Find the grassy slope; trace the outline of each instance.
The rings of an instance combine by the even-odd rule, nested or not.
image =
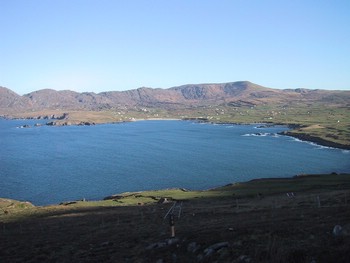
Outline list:
[[[342,148],[350,149],[350,111],[347,107],[326,106],[319,104],[314,104],[310,105],[302,104],[278,105],[271,104],[269,105],[259,105],[255,107],[230,107],[226,106],[208,107],[202,108],[196,112],[187,111],[187,116],[192,117],[202,117],[206,118],[210,121],[218,123],[255,123],[253,122],[282,124],[296,126],[288,135],[294,136],[303,135],[309,135],[311,138],[305,137],[306,140],[310,140],[321,143],[326,142],[334,143],[334,146],[345,146]],[[317,139],[321,139],[319,142]]]
[[[189,191],[185,189],[170,189],[125,193],[120,194],[108,197],[104,200],[98,201],[77,201],[64,203],[60,205],[56,205],[43,207],[36,207],[27,202],[22,202],[6,199],[0,199],[0,221],[8,221],[17,220],[21,218],[41,216],[43,214],[73,208],[80,208],[118,206],[127,206],[148,205],[158,203],[161,198],[166,198],[170,201],[182,201],[211,199],[224,198],[248,198],[255,197],[259,194],[267,196],[290,192],[296,192],[315,191],[319,192],[343,189],[350,189],[350,174],[332,174],[330,175],[303,175],[292,178],[284,178],[256,179],[248,182],[236,183],[213,189],[201,191]]]
[[[350,175],[340,175],[309,176],[290,179],[263,179],[221,187],[213,190],[189,192],[178,189],[123,194],[124,198],[118,199],[122,203],[111,200],[96,202],[79,202],[74,204],[42,207],[31,207],[30,205],[7,200],[0,200],[0,256],[4,262],[155,262],[161,259],[166,262],[232,262],[245,254],[255,262],[311,262],[313,258],[318,262],[333,262],[335,258],[340,262],[347,262],[350,244],[350,236],[334,238],[331,233],[334,226],[339,224],[345,227],[349,223],[350,185]],[[184,200],[181,218],[175,218],[177,240],[175,245],[166,245],[162,248],[156,248],[157,244],[163,244],[169,237],[168,221],[163,218],[173,203],[155,205],[155,198],[169,197],[179,200]],[[207,247],[222,242],[226,242],[228,246],[205,257]],[[286,196],[286,192],[294,192],[297,197],[291,198]],[[199,247],[196,251],[188,250],[192,243]],[[154,203],[147,205],[137,205],[141,201]],[[263,194],[257,198],[257,193]]]

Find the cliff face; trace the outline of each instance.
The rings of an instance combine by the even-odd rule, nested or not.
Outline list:
[[[338,104],[344,106],[350,106],[350,91],[332,91],[318,90],[296,89],[281,90],[268,88],[246,81],[235,82],[216,84],[194,84],[164,89],[141,88],[125,91],[117,91],[103,92],[98,94],[85,92],[81,93],[67,90],[59,91],[48,89],[37,91],[21,96],[6,88],[0,86],[0,116],[17,112],[41,110],[93,110],[110,109],[120,107],[131,107],[138,106],[163,108],[165,109],[225,104],[235,105],[243,102],[248,105],[256,105],[268,103],[286,103],[292,101],[296,101],[312,103],[316,101],[325,103]]]

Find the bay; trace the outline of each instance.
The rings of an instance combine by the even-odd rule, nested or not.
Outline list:
[[[53,127],[48,126],[32,127],[38,120],[0,120],[0,197],[29,201],[36,205],[44,205],[79,199],[98,200],[112,194],[130,191],[137,191],[178,187],[197,190],[211,188],[234,182],[246,181],[257,178],[276,177],[290,177],[298,174],[342,172],[350,172],[350,155],[349,151],[324,147],[309,143],[302,142],[290,137],[276,135],[287,128],[282,126],[263,128],[257,128],[258,125],[219,125],[195,123],[188,121],[141,121],[126,123],[89,126],[75,126]],[[25,124],[31,125],[31,128],[17,128]]]

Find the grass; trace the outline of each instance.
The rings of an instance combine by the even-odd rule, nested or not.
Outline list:
[[[186,191],[179,189],[170,189],[121,194],[115,197],[123,204],[112,200],[79,202],[63,205],[36,207],[16,201],[0,199],[0,257],[5,262],[158,262],[175,262],[198,262],[199,258],[203,257],[207,248],[219,243],[226,242],[228,246],[199,261],[203,262],[240,262],[238,258],[246,254],[253,262],[311,262],[314,258],[318,263],[327,262],[348,262],[350,237],[334,238],[331,233],[335,225],[346,227],[349,221],[350,187],[350,174],[324,175],[300,176],[296,178],[274,179],[262,179],[228,185],[218,188],[205,191]],[[166,244],[170,234],[168,220],[163,218],[173,203],[155,204],[161,196],[183,201],[181,218],[175,217],[176,238],[175,244],[157,248],[157,244]],[[295,192],[295,198],[288,198],[285,192]],[[192,243],[199,249],[195,251],[188,250]],[[151,202],[140,205],[140,200]]]
[[[14,221],[26,218],[40,217],[44,215],[57,212],[62,213],[72,209],[86,209],[99,207],[136,206],[152,205],[158,203],[163,197],[170,201],[212,200],[213,199],[232,198],[237,199],[257,197],[259,195],[273,195],[290,192],[318,191],[318,192],[342,189],[350,189],[350,174],[332,174],[330,175],[318,175],[300,176],[293,178],[256,179],[248,182],[236,183],[213,189],[201,191],[188,191],[184,189],[170,189],[129,193],[124,193],[109,197],[107,200],[95,201],[84,201],[68,202],[62,205],[58,205],[39,207],[33,207],[30,203],[4,199],[0,199],[0,222],[3,220],[8,221]]]
[[[262,105],[258,105],[254,107],[232,107],[225,105],[221,105],[214,107],[207,107],[197,108],[196,111],[179,112],[179,116],[194,117],[201,117],[206,118],[210,121],[216,123],[268,123],[298,126],[291,131],[290,135],[308,135],[312,137],[319,138],[324,141],[342,145],[346,148],[350,149],[350,111],[348,107],[329,106],[318,104],[291,103],[287,105],[276,104]]]

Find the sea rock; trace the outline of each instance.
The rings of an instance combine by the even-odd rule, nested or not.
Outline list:
[[[68,113],[64,113],[61,115],[53,115],[53,119],[64,120],[62,119],[67,119],[69,115]]]
[[[65,126],[70,126],[73,124],[71,123],[73,122],[67,121],[62,124]]]
[[[95,125],[95,123],[93,122],[86,122],[88,121],[85,122],[83,121],[79,123],[78,126],[86,126]]]

